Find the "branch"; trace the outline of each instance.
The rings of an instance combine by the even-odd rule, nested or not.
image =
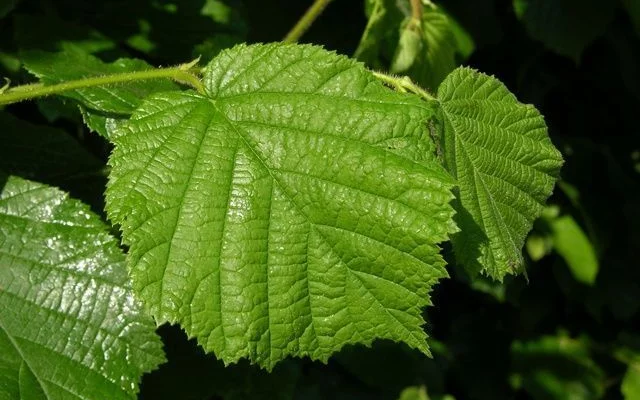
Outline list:
[[[284,43],[295,43],[300,39],[326,7],[332,0],[314,0],[314,2],[311,6],[295,25],[285,37],[283,40]]]
[[[47,85],[40,83],[29,84],[7,89],[3,92],[0,92],[0,105],[5,105],[40,97],[63,93],[68,91],[86,88],[96,86],[104,86],[127,83],[132,81],[168,78],[192,87],[200,93],[204,93],[204,86],[198,77],[189,71],[191,65],[187,64],[176,67],[139,71],[92,77],[69,81],[51,85]]]

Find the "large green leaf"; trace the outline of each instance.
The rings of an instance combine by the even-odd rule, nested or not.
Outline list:
[[[155,335],[153,322],[141,313],[129,287],[123,256],[115,239],[105,232],[106,226],[81,203],[70,199],[60,190],[4,174],[0,179],[0,330],[0,399],[134,399],[142,372],[152,370],[164,359],[159,338]]]
[[[506,274],[518,272],[522,265],[522,249],[524,240],[534,221],[542,213],[543,205],[552,190],[562,162],[561,155],[548,138],[546,125],[543,118],[533,106],[520,104],[513,94],[497,79],[466,68],[459,68],[447,77],[440,87],[438,93],[445,122],[443,147],[446,166],[458,181],[456,204],[456,221],[461,230],[452,240],[457,259],[472,273],[484,272],[500,281]]]
[[[615,1],[583,0],[513,0],[513,4],[516,15],[523,23],[531,37],[542,42],[550,49],[560,54],[568,56],[578,61],[583,51],[594,39],[603,34],[613,18],[615,9]]]
[[[431,286],[447,273],[437,245],[455,230],[450,207],[452,180],[435,159],[434,148],[427,127],[436,107],[411,95],[395,93],[384,87],[360,64],[317,47],[274,44],[235,48],[216,57],[205,70],[206,97],[192,93],[173,92],[151,96],[113,138],[116,146],[109,163],[113,166],[107,193],[107,211],[111,219],[122,226],[124,243],[130,246],[129,261],[134,287],[158,321],[178,322],[202,345],[228,364],[244,356],[269,369],[289,354],[324,360],[347,343],[370,343],[377,338],[389,338],[427,352],[422,314]]]

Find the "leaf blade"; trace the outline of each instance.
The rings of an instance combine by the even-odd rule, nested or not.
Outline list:
[[[500,280],[508,273],[516,273],[522,265],[521,248],[533,222],[542,213],[542,206],[552,190],[562,162],[562,157],[549,140],[543,118],[533,107],[519,103],[513,94],[498,80],[468,68],[459,68],[445,79],[438,92],[445,120],[444,143],[445,162],[449,171],[458,179],[459,188],[456,203],[457,216],[456,220],[462,232],[454,236],[452,240],[456,255],[471,274],[482,272]]]
[[[56,399],[109,397],[115,399],[129,399],[135,396],[138,380],[143,372],[153,369],[163,360],[161,345],[150,319],[141,315],[128,287],[124,259],[113,238],[106,233],[104,224],[81,203],[70,200],[59,190],[11,176],[1,176],[4,183],[0,198],[0,219],[3,229],[0,238],[0,301],[2,308],[0,315],[0,344],[2,351],[0,385],[9,398],[18,398],[28,392],[36,398]]]
[[[357,63],[312,46],[271,45],[239,47],[222,53],[206,68],[204,81],[208,96],[175,92],[153,95],[133,116],[131,122],[115,136],[116,149],[110,160],[113,169],[107,194],[107,210],[112,221],[122,224],[124,242],[131,245],[130,262],[135,288],[146,301],[151,313],[161,320],[179,322],[207,349],[229,364],[245,357],[269,369],[288,355],[324,360],[347,343],[369,343],[376,338],[403,340],[427,353],[421,308],[429,303],[427,295],[432,284],[446,275],[437,244],[455,229],[449,204],[452,181],[436,161],[426,122],[433,117],[433,105],[387,90]],[[394,262],[395,271],[389,270],[385,261]]]

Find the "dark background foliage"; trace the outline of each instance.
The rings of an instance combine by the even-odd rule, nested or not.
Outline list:
[[[160,326],[169,362],[143,378],[141,399],[279,398],[286,399],[396,399],[408,386],[424,386],[431,398],[482,399],[623,399],[622,383],[628,399],[637,399],[628,388],[640,379],[640,268],[638,253],[640,242],[640,129],[637,120],[640,109],[640,31],[638,9],[633,0],[540,1],[539,6],[549,12],[542,17],[528,14],[517,16],[511,0],[439,0],[440,4],[471,34],[476,49],[464,63],[500,79],[524,102],[534,104],[545,115],[552,140],[565,156],[561,183],[550,200],[559,215],[572,217],[585,232],[600,264],[596,281],[591,285],[575,279],[566,259],[554,250],[548,219],[537,222],[533,235],[547,244],[548,256],[528,258],[528,277],[510,277],[501,283],[482,279],[473,283],[453,261],[449,268],[451,278],[436,286],[433,306],[426,311],[433,358],[427,358],[399,344],[378,341],[372,348],[350,347],[336,355],[325,365],[307,360],[287,360],[269,374],[243,363],[225,368],[222,363],[205,354],[176,327]],[[99,2],[76,0],[0,1],[0,49],[0,74],[18,83],[34,80],[20,66],[33,50],[58,50],[70,43],[109,62],[121,56],[141,58],[154,65],[170,65],[185,62],[201,54],[205,63],[221,49],[240,42],[266,42],[280,40],[310,4],[307,0],[106,0]],[[74,103],[52,98],[8,107],[4,113],[61,130],[56,133],[74,138],[96,158],[79,162],[64,175],[47,175],[47,169],[32,168],[38,160],[30,160],[25,176],[62,187],[101,212],[105,179],[102,168],[111,148],[102,138],[88,132]],[[362,0],[334,0],[302,40],[351,56],[367,23]],[[1,120],[0,136],[11,122],[5,114]]]

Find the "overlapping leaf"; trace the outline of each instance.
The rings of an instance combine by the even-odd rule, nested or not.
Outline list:
[[[421,20],[414,20],[411,15],[409,0],[369,0],[367,4],[369,22],[356,52],[355,57],[373,67],[409,76],[426,88],[435,90],[439,84],[457,65],[456,54],[468,55],[474,46],[470,38],[458,24],[443,9],[432,4],[425,6]]]
[[[552,191],[563,158],[549,139],[544,119],[534,107],[519,103],[513,94],[498,80],[467,68],[459,68],[447,77],[440,87],[438,93],[445,122],[443,147],[447,168],[458,180],[456,204],[457,212],[456,221],[461,230],[452,240],[457,259],[463,263],[471,273],[484,272],[497,279],[502,279],[505,274],[516,273],[522,268],[522,249],[526,235],[530,230],[535,219],[541,214],[544,203]]]
[[[96,86],[65,92],[62,95],[79,101],[85,122],[91,129],[108,138],[110,133],[110,128],[117,120],[130,115],[140,104],[144,98],[153,93],[178,89],[177,85],[167,79],[156,79],[150,80],[129,82],[125,85]],[[149,65],[143,61],[134,59],[120,59],[108,64],[72,45],[64,45],[64,51],[55,53],[40,51],[29,51],[22,54],[23,61],[26,69],[35,75],[45,84],[53,84],[73,80],[112,74],[152,69]]]
[[[434,149],[427,126],[435,107],[411,95],[394,93],[383,86],[359,64],[316,47],[273,44],[238,47],[220,54],[205,70],[207,96],[176,92],[155,95],[148,99],[114,137],[116,147],[109,162],[113,167],[107,194],[107,210],[111,219],[122,226],[123,241],[130,246],[129,261],[134,287],[158,321],[178,322],[207,349],[229,364],[244,356],[268,369],[288,355],[324,360],[347,343],[370,343],[378,337],[401,341],[428,353],[421,314],[432,285],[446,274],[438,246],[453,230],[450,177],[435,160]]]
[[[0,311],[0,399],[135,399],[139,377],[164,360],[160,340],[155,334],[152,321],[142,314],[131,293],[123,256],[115,240],[105,232],[105,225],[82,204],[69,198],[58,189],[3,174],[0,178]]]

